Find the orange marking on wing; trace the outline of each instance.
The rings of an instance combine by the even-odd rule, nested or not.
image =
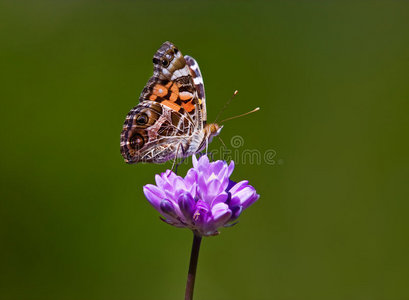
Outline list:
[[[171,87],[171,91],[175,93],[179,93],[179,89],[177,85],[175,84]]]
[[[157,98],[157,96],[152,94],[153,95],[150,95],[149,99],[153,101],[155,101]]]
[[[172,86],[173,82],[172,81],[168,82],[165,86],[166,88],[170,88]]]
[[[195,109],[195,107],[191,101],[190,102],[184,103],[182,103],[182,107],[188,112],[190,113],[191,111]]]
[[[189,92],[181,92],[180,95],[180,99],[183,100],[187,100],[191,99],[193,95]]]
[[[153,94],[157,95],[155,96],[163,97],[168,94],[168,90],[165,86],[158,84],[156,84],[153,89]]]
[[[180,108],[180,106],[174,102],[172,102],[168,100],[164,100],[164,101],[160,103],[176,111],[178,111]]]
[[[170,89],[172,93],[171,94],[169,98],[169,100],[174,101],[176,101],[178,99],[179,93],[179,89],[176,84],[173,84]]]
[[[172,93],[170,96],[169,100],[173,101],[173,102],[177,100],[178,98],[178,94],[176,93]]]

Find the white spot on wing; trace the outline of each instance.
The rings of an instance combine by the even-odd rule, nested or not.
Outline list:
[[[194,80],[195,85],[202,84],[203,84],[203,80],[202,77],[195,77]]]
[[[171,80],[175,80],[175,79],[183,76],[187,76],[189,73],[188,69],[189,68],[185,67],[182,69],[176,70],[173,74],[171,78]]]
[[[187,91],[182,91],[184,92],[180,92],[180,97],[183,98],[191,98],[193,97],[192,93],[191,93]]]

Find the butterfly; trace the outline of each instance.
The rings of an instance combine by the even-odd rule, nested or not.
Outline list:
[[[179,49],[175,47],[172,43],[167,41],[158,49],[153,58],[154,69],[153,75],[149,80],[141,93],[138,104],[127,114],[121,134],[120,147],[125,162],[130,164],[142,162],[161,163],[179,158],[186,158],[203,150],[221,131],[222,127],[215,123],[207,124],[206,101],[203,79],[198,65],[194,58],[187,56],[183,56]]]

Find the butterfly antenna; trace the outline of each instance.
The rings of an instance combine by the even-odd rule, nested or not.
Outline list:
[[[226,145],[220,136],[217,136],[224,148],[224,149],[222,153],[222,160],[225,160],[225,153],[226,153],[228,149]]]
[[[235,116],[228,118],[225,119],[219,122],[219,124],[220,124],[227,121],[238,118],[244,116],[248,115],[257,111],[261,109],[258,107],[252,110],[253,111],[246,112],[246,113]]]
[[[220,136],[217,136],[220,141],[225,148],[227,148],[226,144],[224,142]]]
[[[223,108],[219,111],[218,115],[217,115],[215,120],[214,123],[216,123],[222,112],[226,111],[225,110],[233,99],[238,93],[238,90],[235,90],[232,96],[225,104]]]

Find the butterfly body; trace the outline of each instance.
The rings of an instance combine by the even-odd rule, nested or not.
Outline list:
[[[124,123],[121,135],[121,153],[126,163],[148,162],[160,163],[177,158],[187,157],[201,151],[211,142],[212,138],[220,133],[222,127],[216,124],[207,124],[206,104],[203,80],[198,66],[195,60],[188,56],[184,57],[178,49],[170,42],[165,42],[153,56],[154,73],[143,90],[140,97],[140,103],[129,112]]]

